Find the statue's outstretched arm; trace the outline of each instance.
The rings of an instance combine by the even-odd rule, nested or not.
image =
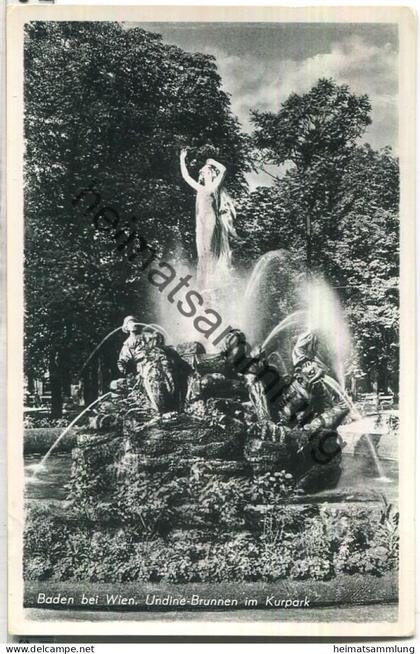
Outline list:
[[[183,178],[186,183],[190,185],[193,189],[197,191],[200,187],[199,183],[192,178],[189,174],[186,164],[186,154],[187,154],[186,150],[182,150],[180,156],[180,163],[181,173]]]
[[[214,180],[212,184],[214,190],[217,190],[219,188],[223,181],[226,173],[226,167],[222,164],[213,159],[209,158],[208,160],[207,158],[207,163],[211,165],[218,170],[219,174],[218,175]]]

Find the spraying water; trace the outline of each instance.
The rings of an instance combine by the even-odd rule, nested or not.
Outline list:
[[[267,275],[268,270],[275,262],[281,265],[285,265],[285,257],[289,258],[287,254],[282,250],[273,250],[262,255],[254,267],[246,287],[245,294],[245,302],[252,300],[255,304],[255,298],[260,286]]]
[[[263,341],[268,329],[270,331],[293,311],[296,304],[296,290],[298,274],[289,253],[281,249],[268,252],[261,257],[256,264],[247,282],[244,295],[242,299],[243,307],[243,328],[250,344],[255,345]]]
[[[109,338],[114,334],[120,330],[121,330],[121,326],[119,326],[107,334],[94,349],[90,354],[84,363],[78,375],[79,379],[88,364],[96,353],[108,339]]]
[[[256,264],[247,284],[244,301],[246,308],[246,317],[245,332],[252,340],[256,338],[259,343],[263,342],[262,349],[272,345],[274,340],[282,334],[282,340],[277,342],[276,350],[283,349],[282,355],[293,348],[292,337],[298,331],[309,331],[316,334],[322,359],[326,362],[325,368],[332,370],[341,387],[345,387],[345,363],[352,350],[351,336],[340,301],[334,289],[320,276],[299,275],[289,253],[282,250],[274,250],[263,255]],[[262,331],[262,326],[270,323],[270,319],[273,314],[281,317],[280,322],[272,327],[267,337]],[[258,305],[258,313],[254,310]]]
[[[277,339],[277,349],[270,354],[271,360],[279,365],[286,367],[279,349],[285,345],[285,341],[291,341],[291,333],[298,331],[315,333],[318,339],[320,354],[314,358],[325,371],[332,370],[335,378],[327,374],[323,375],[322,382],[330,397],[337,396],[349,407],[353,427],[352,432],[364,434],[377,471],[379,480],[387,481],[375,447],[370,434],[362,424],[362,416],[345,390],[345,363],[351,352],[352,347],[351,336],[341,304],[335,292],[323,278],[312,276],[295,278],[295,300],[297,308],[278,323],[270,332],[261,345],[262,350],[272,347]],[[245,297],[246,301],[255,301],[255,296],[264,287],[274,263],[285,262],[282,251],[273,251],[263,256],[256,265],[247,286]]]
[[[378,473],[378,480],[386,482],[390,482],[391,480],[387,478],[384,472],[383,467],[378,456],[376,449],[372,441],[371,433],[365,434],[366,440]]]
[[[307,329],[317,334],[323,360],[327,361],[334,372],[341,388],[345,388],[345,363],[352,351],[352,341],[346,318],[339,299],[333,288],[322,277],[311,277],[303,282],[301,289],[301,297],[307,312]]]
[[[36,476],[37,472],[38,472],[45,467],[46,462],[51,454],[63,438],[85,413],[86,413],[95,405],[102,400],[111,395],[111,391],[106,393],[95,400],[87,407],[79,413],[77,417],[72,420],[70,424],[66,427],[53,444],[47,452],[39,463],[34,466],[33,471],[33,476]]]
[[[274,339],[282,332],[287,329],[293,326],[299,325],[306,312],[301,310],[298,310],[288,316],[279,323],[270,333],[265,340],[262,345],[263,350],[267,348],[268,344]]]
[[[378,479],[385,482],[390,481],[384,473],[383,467],[379,458],[375,447],[372,441],[372,436],[369,432],[362,415],[356,407],[344,389],[339,385],[337,381],[328,375],[324,375],[322,379],[323,384],[337,393],[349,408],[351,417],[355,422],[352,423],[350,429],[352,434],[358,433],[364,435],[373,459],[378,475]],[[340,433],[345,433],[345,427],[340,429]]]
[[[354,404],[351,399],[346,392],[335,379],[328,375],[323,375],[322,382],[331,389],[337,393],[340,398],[344,401],[346,405],[349,409],[352,416],[354,420],[358,420],[362,419],[362,416],[357,408]]]
[[[169,343],[171,341],[171,337],[167,330],[155,323],[149,323],[147,326],[152,328],[158,331],[163,334]],[[137,324],[144,324],[142,323],[134,323]]]
[[[246,281],[242,275],[236,271],[222,268],[214,271],[213,282],[211,288],[200,288],[194,267],[179,255],[167,261],[177,273],[176,277],[172,282],[163,292],[153,286],[149,289],[151,302],[154,306],[157,322],[170,332],[173,344],[196,341],[202,343],[208,353],[217,351],[217,347],[212,347],[212,342],[220,332],[229,325],[245,329],[244,312],[244,289]],[[200,315],[214,323],[218,320],[214,317],[216,313],[220,316],[221,323],[217,330],[208,339],[197,326]],[[182,278],[187,281],[175,294],[174,290]]]

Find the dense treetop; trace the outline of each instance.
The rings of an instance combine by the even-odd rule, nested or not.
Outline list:
[[[194,250],[194,196],[182,180],[179,169],[180,148],[187,145],[193,153],[210,143],[230,173],[226,182],[231,191],[238,193],[245,183],[248,143],[231,111],[229,98],[223,90],[214,57],[187,53],[175,47],[164,45],[159,36],[138,28],[126,29],[115,23],[33,22],[27,26],[25,49],[25,133],[26,139],[25,202],[26,250],[27,363],[32,371],[45,372],[51,360],[67,361],[73,371],[102,333],[119,322],[124,314],[146,303],[142,278],[123,254],[115,254],[115,245],[108,235],[95,234],[89,218],[71,201],[80,190],[94,182],[104,204],[113,206],[127,223],[134,214],[145,238],[168,253],[181,246],[192,258]]]

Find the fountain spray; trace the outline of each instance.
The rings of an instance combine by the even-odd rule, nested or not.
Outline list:
[[[41,471],[45,466],[46,462],[59,443],[70,430],[78,421],[81,417],[100,401],[111,395],[111,391],[110,391],[95,400],[78,414],[78,416],[72,420],[70,424],[66,427],[53,444],[47,452],[39,463],[34,466],[33,471],[33,477],[36,477],[37,473]]]

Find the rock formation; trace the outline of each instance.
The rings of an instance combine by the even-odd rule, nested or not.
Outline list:
[[[139,482],[166,486],[172,483],[183,489],[172,506],[169,528],[207,524],[206,511],[196,492],[197,479],[201,480],[201,492],[206,479],[225,487],[228,482],[239,490],[245,483],[248,501],[253,495],[253,484],[265,476],[280,474],[292,480],[296,491],[311,492],[335,486],[341,473],[341,449],[336,429],[349,411],[339,403],[333,405],[318,383],[320,372],[316,369],[316,383],[302,368],[302,359],[289,378],[280,380],[281,392],[271,402],[268,387],[260,375],[264,362],[263,354],[246,352],[245,366],[234,366],[239,351],[207,355],[199,343],[186,343],[174,348],[166,346],[161,338],[152,344],[148,343],[139,357],[138,374],[130,374],[111,383],[111,396],[100,404],[97,413],[77,436],[77,446],[73,451],[73,467],[69,498],[74,503],[90,497],[92,512],[105,515],[119,489]],[[85,497],[80,497],[80,477],[85,480],[82,493]]]

